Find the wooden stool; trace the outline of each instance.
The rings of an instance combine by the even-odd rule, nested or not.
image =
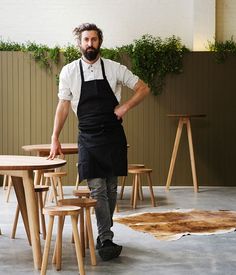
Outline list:
[[[85,235],[87,231],[88,237],[88,241],[90,252],[91,263],[92,265],[96,265],[96,258],[95,253],[94,242],[92,226],[90,211],[91,207],[95,207],[96,205],[96,200],[89,198],[69,198],[71,199],[66,199],[58,200],[58,204],[61,205],[74,205],[80,207],[82,209],[80,217],[80,233],[82,252],[82,254],[85,258],[85,242],[86,237]],[[84,218],[84,214],[86,214],[85,219]],[[84,220],[86,220],[85,224]]]
[[[135,210],[137,203],[138,192],[140,192],[141,193],[141,197],[142,199],[142,194],[140,175],[142,175],[143,174],[147,176],[147,179],[149,186],[151,198],[152,206],[155,207],[155,200],[152,186],[151,175],[152,169],[146,168],[130,168],[129,170],[128,168],[128,173],[134,175],[131,200],[131,204]]]
[[[121,186],[120,199],[123,199],[124,188],[125,186],[126,176],[123,176],[121,182]],[[128,167],[128,169],[134,168],[139,169],[139,168],[143,168],[146,166],[143,164],[129,164]]]
[[[82,197],[89,198],[90,196],[90,191],[86,186],[85,188],[81,188],[74,190],[73,191],[73,195],[80,198],[84,198]]]
[[[194,189],[195,192],[198,192],[198,186],[196,173],[195,162],[193,146],[192,137],[191,126],[190,119],[193,118],[201,118],[207,116],[204,114],[169,114],[168,117],[175,117],[179,118],[179,121],[176,134],[171,160],[168,175],[166,185],[166,190],[168,191],[170,186],[173,173],[178,149],[182,132],[183,126],[184,124],[185,126],[186,124],[189,147],[190,158],[192,174]]]
[[[52,194],[53,194],[52,199],[52,201],[54,197],[56,204],[57,204],[57,198],[59,195],[59,199],[63,199],[64,197],[62,185],[62,180],[60,179],[68,174],[65,172],[48,172],[43,174],[46,179],[46,185],[48,185],[48,181],[50,180],[51,186],[53,191]],[[44,203],[46,199],[46,195],[45,198]],[[57,190],[58,188],[58,192]]]
[[[48,186],[44,186],[38,185],[39,186],[35,186],[34,189],[35,190],[38,202],[38,208],[40,215],[41,225],[43,237],[44,241],[46,238],[46,233],[45,218],[42,212],[43,206],[44,208],[43,199],[43,192],[47,192],[49,189],[49,187]],[[19,210],[19,205],[17,205],[12,231],[11,236],[12,239],[15,239],[16,232],[18,221],[20,209]],[[31,245],[31,241],[29,229],[27,228],[25,228],[28,240],[30,245]]]
[[[81,213],[81,208],[76,206],[50,206],[52,207],[47,207],[43,209],[44,215],[49,215],[48,233],[47,234],[44,250],[41,271],[40,275],[45,275],[47,267],[51,240],[54,221],[54,217],[58,215],[58,221],[57,240],[56,245],[57,249],[56,262],[56,266],[57,270],[61,270],[61,261],[62,243],[62,239],[63,223],[65,216],[71,216],[71,220],[75,242],[75,246],[80,275],[84,275],[85,274],[81,247],[78,230],[77,225],[77,218]]]

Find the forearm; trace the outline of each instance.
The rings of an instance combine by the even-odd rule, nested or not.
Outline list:
[[[55,115],[53,131],[52,136],[52,140],[58,140],[60,133],[64,125],[69,112],[70,105],[70,101],[62,100],[60,100],[57,107]]]
[[[143,81],[139,80],[135,86],[134,89],[134,94],[130,99],[126,101],[121,105],[116,108],[115,113],[119,119],[120,118],[124,115],[124,114],[137,105],[144,100],[145,97],[149,94],[150,90],[149,88]]]

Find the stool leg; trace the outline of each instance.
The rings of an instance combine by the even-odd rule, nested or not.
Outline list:
[[[134,196],[135,182],[135,175],[133,175],[132,184],[132,190],[130,203],[132,207],[133,205],[134,200]]]
[[[87,222],[87,218],[86,216],[85,229],[84,227],[85,237],[85,248],[89,248],[89,240],[88,233]]]
[[[12,181],[11,176],[8,176],[8,185],[6,197],[6,202],[9,202],[9,199],[12,186]]]
[[[89,243],[90,255],[91,259],[91,263],[92,265],[96,265],[96,259],[94,243],[93,233],[91,220],[90,209],[91,208],[86,208],[86,220],[87,228]]]
[[[139,182],[138,186],[139,192],[138,192],[140,200],[143,200],[144,198],[142,189],[141,176],[140,174],[139,177]]]
[[[76,216],[71,216],[71,220],[72,224],[74,238],[75,242],[75,246],[77,258],[77,260],[79,268],[80,275],[85,275],[84,267],[83,258],[81,247],[79,235],[77,225]]]
[[[75,189],[76,190],[78,190],[79,182],[79,173],[77,172],[76,184]]]
[[[147,173],[147,177],[150,191],[151,196],[152,206],[155,207],[156,206],[155,203],[155,199],[153,190],[152,186],[151,175],[150,177],[150,173],[151,172]]]
[[[81,242],[82,254],[84,258],[85,256],[85,238],[84,223],[84,211],[85,211],[83,207],[81,212],[80,219],[80,236]]]
[[[43,202],[43,206],[45,206],[47,198],[48,191],[43,192],[46,193],[44,195]],[[45,178],[45,185],[48,186],[49,186],[50,181],[49,178]]]
[[[121,199],[123,199],[124,188],[125,186],[126,176],[123,176],[122,178],[121,185],[120,198]]]
[[[51,176],[50,180],[53,191],[53,195],[52,198],[53,200],[53,196],[54,196],[56,204],[57,206],[58,204],[57,198],[57,194],[56,185],[54,180]]]
[[[43,194],[40,192],[37,193],[38,199],[39,211],[40,215],[41,223],[43,238],[45,241],[46,237],[46,231],[45,218],[42,211],[43,207],[43,196],[42,198]]]
[[[53,227],[54,220],[54,216],[49,216],[49,221],[46,239],[43,255],[41,270],[41,275],[46,275],[46,271],[48,262],[48,258],[50,247],[51,240]]]
[[[61,270],[61,262],[62,246],[62,233],[64,221],[63,223],[63,218],[64,217],[60,216],[58,218],[58,227],[57,234],[56,249],[57,253],[56,254],[56,267],[57,271]]]
[[[57,263],[57,237],[56,240],[54,250],[52,259],[52,263],[55,264]],[[63,232],[64,225],[65,217],[62,217],[62,230]]]
[[[64,198],[63,190],[62,186],[62,182],[60,177],[58,177],[57,181],[57,185],[59,190],[58,194],[59,192],[59,198],[62,199]]]
[[[133,207],[135,210],[137,202],[138,187],[138,174],[135,174],[134,185],[134,194]]]
[[[3,190],[6,190],[7,189],[8,175],[4,175],[3,184]]]

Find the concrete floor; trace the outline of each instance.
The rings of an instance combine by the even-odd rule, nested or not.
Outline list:
[[[176,241],[159,241],[150,235],[135,231],[123,225],[115,223],[113,228],[115,233],[114,241],[123,246],[122,255],[118,258],[108,262],[103,262],[97,254],[97,266],[91,266],[88,251],[85,260],[85,270],[87,275],[104,274],[120,275],[122,274],[129,275],[144,275],[142,274],[154,275],[158,274],[163,275],[206,275],[210,274],[227,275],[236,274],[236,236],[235,232],[223,234],[206,236],[186,236]],[[138,205],[138,209],[134,211],[130,209],[129,202],[129,197],[130,191],[128,187],[125,191],[124,200],[119,201],[120,212],[116,215],[126,215],[139,212],[172,210],[177,208],[215,210],[223,209],[228,210],[236,210],[236,188],[208,187],[201,187],[199,194],[194,194],[193,188],[188,187],[182,188],[172,187],[170,192],[166,193],[163,186],[154,190],[157,200],[157,208],[151,208],[148,194],[148,190],[144,190],[145,201]],[[19,220],[17,232],[17,238],[14,240],[10,239],[10,234],[16,205],[14,192],[12,192],[9,203],[5,203],[5,192],[0,188],[1,209],[0,210],[0,227],[2,231],[0,238],[0,274],[40,274],[39,271],[34,270],[31,249],[28,244],[21,220]],[[71,233],[71,227],[68,219],[65,224],[62,257],[62,269],[59,273],[51,263],[52,251],[52,246],[51,248],[47,274],[51,275],[58,274],[65,275],[78,274],[78,270],[75,255],[74,246],[70,243]],[[69,197],[72,192],[72,187],[65,187],[65,195]],[[96,239],[96,228],[94,215],[93,216],[94,236]],[[54,247],[55,237],[55,233],[52,243]],[[42,239],[42,246],[45,244]]]

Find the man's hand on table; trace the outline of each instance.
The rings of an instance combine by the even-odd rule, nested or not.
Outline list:
[[[58,139],[52,139],[50,153],[47,159],[51,159],[52,160],[59,155],[64,159],[64,156],[62,152],[61,145]]]

